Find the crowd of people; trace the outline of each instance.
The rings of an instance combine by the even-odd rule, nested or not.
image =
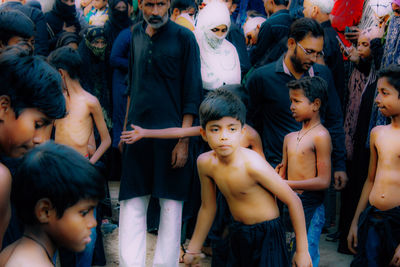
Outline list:
[[[212,256],[212,266],[319,266],[319,243],[321,232],[330,232],[326,240],[338,242],[338,252],[355,255],[351,266],[400,266],[400,200],[397,196],[400,178],[400,94],[400,0],[202,0],[56,0],[52,3],[33,0],[3,0],[0,6],[0,239],[0,266],[54,266],[57,257],[62,266],[105,265],[101,226],[111,214],[108,180],[120,181],[118,226],[119,230],[119,265],[124,266],[146,266],[146,232],[156,233],[158,237],[152,266],[198,266],[205,253]],[[337,192],[340,192],[340,206],[336,207]],[[336,220],[336,209],[340,209],[340,217]]]

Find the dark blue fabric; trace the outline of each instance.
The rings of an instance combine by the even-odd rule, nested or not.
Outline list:
[[[303,4],[304,0],[292,0],[289,8],[291,16],[295,19],[301,18],[304,17],[303,10]]]
[[[231,18],[231,26],[227,35],[226,39],[234,45],[238,54],[240,63],[242,77],[242,79],[247,72],[248,72],[251,67],[249,56],[247,51],[246,42],[242,29],[235,24]]]
[[[249,120],[260,134],[263,143],[264,153],[268,162],[274,166],[280,163],[282,158],[282,151],[284,136],[289,133],[300,130],[301,124],[295,121],[290,110],[289,90],[286,85],[290,81],[296,78],[285,73],[283,67],[283,55],[278,61],[270,63],[255,70],[249,77],[246,86],[250,96],[249,115]],[[328,101],[326,107],[325,113],[321,114],[321,120],[323,124],[328,130],[331,136],[333,146],[332,159],[334,171],[345,171],[345,156],[346,154],[344,141],[343,118],[339,99],[334,84],[330,70],[325,66],[314,64],[313,66],[314,74],[326,80],[328,84]]]

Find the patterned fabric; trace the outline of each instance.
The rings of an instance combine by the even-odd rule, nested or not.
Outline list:
[[[361,102],[362,96],[365,90],[369,84],[373,83],[376,79],[376,73],[374,69],[374,65],[372,64],[372,66],[368,76],[366,76],[355,67],[350,78],[348,86],[349,90],[349,98],[348,103],[346,109],[346,114],[344,123],[345,137],[345,142],[347,154],[347,159],[351,160],[353,156],[354,140],[354,134],[356,130],[358,118]]]
[[[386,67],[391,64],[400,64],[400,16],[393,16],[391,19],[388,30],[386,38],[386,42],[384,50],[384,52],[382,60],[382,67]]]

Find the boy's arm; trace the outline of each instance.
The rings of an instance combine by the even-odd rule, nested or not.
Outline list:
[[[251,149],[252,150],[256,152],[262,157],[265,159],[265,156],[263,151],[262,142],[260,137],[257,131],[249,125],[245,124],[244,128],[245,130],[245,134],[243,138],[245,139],[242,143],[246,144],[246,147],[250,147]]]
[[[93,118],[95,124],[100,136],[101,142],[99,146],[96,150],[92,157],[91,156],[90,161],[93,165],[96,161],[97,162],[110,146],[111,144],[111,139],[105,122],[100,104],[96,97],[92,97],[94,98],[89,100],[89,109]]]
[[[314,142],[316,158],[316,162],[317,176],[313,178],[302,180],[295,180],[297,181],[289,180],[287,181],[288,185],[293,189],[314,190],[323,190],[329,187],[331,180],[331,154],[332,148],[331,143],[331,139],[328,132],[316,135],[314,138]]]
[[[215,216],[216,210],[216,186],[213,180],[207,175],[206,170],[209,164],[208,156],[204,154],[199,156],[197,163],[201,186],[201,206],[198,215],[194,232],[188,247],[187,252],[189,255],[200,254],[203,243],[212,225]],[[185,264],[191,264],[193,259],[192,257],[185,258]]]
[[[284,139],[283,145],[282,162],[276,166],[275,170],[283,179],[287,179],[286,175],[287,173],[287,166],[288,160],[287,149],[288,135],[286,135]]]
[[[200,126],[196,126],[184,128],[177,127],[162,129],[144,129],[136,125],[131,124],[131,128],[134,130],[128,131],[123,131],[121,134],[121,140],[127,144],[131,144],[136,142],[143,138],[151,138],[170,139],[174,139],[195,136],[200,136]]]
[[[269,163],[261,160],[251,160],[251,167],[248,169],[251,177],[267,190],[280,199],[283,203],[287,205],[289,210],[290,216],[296,237],[296,253],[293,259],[295,266],[304,266],[311,267],[312,265],[311,259],[308,250],[307,236],[304,213],[301,201],[291,188],[287,184],[275,171],[269,164]]]
[[[375,145],[377,136],[377,128],[375,128],[371,131],[370,138],[370,157],[368,175],[363,187],[363,189],[351,224],[347,239],[348,243],[348,247],[350,251],[352,251],[355,255],[356,251],[355,249],[358,244],[358,238],[357,234],[358,228],[358,223],[359,217],[361,213],[366,207],[369,200],[369,196],[372,189],[374,183],[377,166],[378,157],[376,147]]]
[[[5,233],[8,226],[11,215],[10,197],[11,187],[11,175],[9,171],[4,165],[0,164],[0,251],[2,247],[2,241]]]

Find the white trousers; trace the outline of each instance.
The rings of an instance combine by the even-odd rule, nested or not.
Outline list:
[[[120,202],[119,235],[119,244],[120,266],[125,267],[145,267],[146,255],[146,217],[150,196],[142,196]],[[181,225],[183,201],[179,201],[166,199],[159,199],[161,209],[160,218],[160,222],[157,241],[153,263],[153,267],[177,267],[178,263],[181,231]]]

